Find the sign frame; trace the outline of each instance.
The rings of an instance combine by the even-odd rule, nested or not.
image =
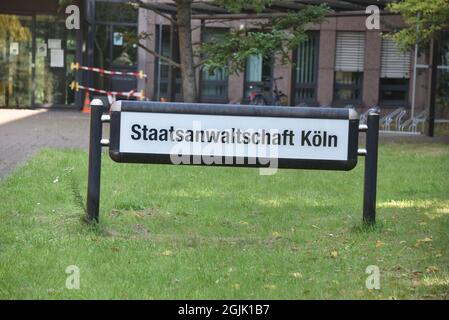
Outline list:
[[[341,120],[348,121],[348,137],[347,160],[323,160],[309,159],[267,158],[262,163],[271,163],[276,160],[276,168],[285,169],[304,169],[349,171],[356,167],[358,158],[359,117],[356,111],[352,109],[336,108],[290,107],[255,106],[251,105],[196,104],[186,103],[172,103],[129,101],[117,101],[111,106],[109,155],[114,161],[122,163],[139,163],[172,164],[170,154],[146,153],[132,153],[120,152],[121,113],[125,112],[136,113],[151,113],[172,115],[176,114],[191,115],[205,115],[217,117],[228,117],[232,116],[258,118],[269,118]],[[214,163],[195,162],[191,154],[189,162],[180,164],[188,165],[226,166],[245,167],[267,167],[268,165],[261,165],[256,158],[248,157],[222,157],[226,159],[220,163]],[[198,157],[201,161],[203,157]]]
[[[149,102],[137,103],[133,101],[119,102],[112,106],[110,115],[105,114],[102,100],[94,99],[91,104],[88,173],[86,211],[86,222],[91,223],[98,223],[100,208],[100,188],[102,147],[110,147],[111,157],[122,157],[117,148],[117,136],[113,131],[110,137],[112,141],[108,139],[102,139],[103,123],[109,123],[113,126],[117,126],[117,116],[123,110],[132,110],[144,112],[142,108],[152,105],[153,110],[159,110],[163,107],[168,113],[185,112],[186,110],[204,112],[205,109],[198,104],[170,104]],[[368,110],[366,124],[358,125],[357,134],[366,133],[366,149],[357,149],[357,156],[365,157],[363,200],[363,224],[370,226],[376,223],[376,207],[377,183],[379,131],[380,111],[377,106]],[[313,109],[276,107],[266,107],[263,114],[268,114],[272,112],[276,114],[287,115],[293,114],[312,117],[321,116],[331,116],[337,119],[342,118],[354,121],[353,126],[359,121],[356,113],[348,109],[336,109],[314,108]],[[258,112],[262,112],[260,107],[246,106],[236,106],[222,105],[214,110],[207,112],[236,113],[250,113],[256,117]],[[357,165],[357,160],[349,165],[349,162],[340,168],[331,170],[344,170]],[[117,160],[137,160],[120,158]],[[358,142],[358,137],[352,139]],[[318,164],[315,169],[320,169]],[[154,161],[154,157],[149,160]],[[146,161],[149,159],[141,159]]]

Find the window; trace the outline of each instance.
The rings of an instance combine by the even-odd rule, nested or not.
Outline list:
[[[173,87],[175,100],[182,100],[182,84],[180,69],[171,67],[168,63],[163,60],[156,58],[155,61],[155,80],[154,99],[158,101],[162,99],[167,101],[171,100],[172,94],[170,88],[170,72],[173,71],[172,74],[175,77]],[[171,56],[170,48],[171,48],[170,26],[156,25],[156,52],[161,55],[167,57]],[[175,48],[174,56],[176,56],[178,48]]]
[[[228,99],[228,75],[225,69],[217,69],[212,72],[203,67],[201,74],[201,83],[200,87],[201,101],[205,102],[226,103]],[[203,42],[209,42],[218,41],[223,38],[223,37],[227,31],[226,29],[210,28],[205,28],[203,32],[202,37]]]
[[[359,32],[337,32],[336,57],[334,92],[334,100],[337,104],[356,103],[361,101],[362,97],[363,79],[363,75],[365,51],[365,33]]]
[[[137,48],[128,43],[128,39],[130,35],[137,36],[138,30],[138,10],[123,2],[94,1],[95,12],[94,31],[94,66],[100,68],[124,72],[132,72],[137,70]],[[90,75],[93,79],[95,88],[111,91],[128,91],[137,89],[138,83],[136,78],[122,75],[112,75],[106,76],[101,73],[93,73]]]
[[[295,60],[294,81],[293,96],[294,104],[307,103],[314,103],[316,100],[317,72],[318,64],[319,36],[319,32],[310,33],[308,39],[300,44],[294,55]]]
[[[129,68],[135,70],[137,69],[137,48],[126,43],[126,34],[138,34],[137,26],[125,26],[111,25],[112,36],[111,34],[112,42],[112,48],[111,67],[116,69],[125,68]]]
[[[249,101],[249,97],[252,92],[259,92],[263,94],[270,102],[271,100],[271,92],[272,82],[271,78],[272,74],[272,59],[267,59],[260,55],[254,55],[247,58],[245,72],[245,82],[244,101],[247,102]]]
[[[382,105],[388,105],[401,106],[405,105],[408,99],[408,95],[409,79],[381,78],[380,81],[380,101]]]
[[[345,72],[339,71],[335,73],[335,88],[334,99],[336,102],[345,103],[358,102],[361,100],[362,94],[363,72]]]
[[[404,53],[398,50],[393,40],[387,39],[382,39],[381,60],[380,99],[380,104],[400,107],[406,105],[408,101],[408,93],[410,72],[411,58],[410,53]]]

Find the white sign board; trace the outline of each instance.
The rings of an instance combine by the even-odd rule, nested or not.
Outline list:
[[[111,107],[109,155],[116,162],[198,165],[214,165],[303,169],[350,170],[356,166],[358,151],[358,115],[354,110],[341,108],[304,108],[206,104],[143,102],[129,101],[117,101]]]
[[[339,119],[321,119],[266,117],[230,116],[152,113],[144,113],[122,112],[120,123],[120,153],[167,154],[176,154],[227,157],[274,157],[280,159],[302,159],[348,161],[349,120]]]

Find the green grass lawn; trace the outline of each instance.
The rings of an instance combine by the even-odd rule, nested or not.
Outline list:
[[[226,299],[390,299],[449,299],[449,146],[436,144],[422,145],[382,145],[380,152],[378,191],[378,226],[372,229],[362,228],[363,158],[355,170],[348,172],[282,170],[273,176],[259,176],[258,169],[120,164],[113,163],[105,153],[102,170],[101,224],[96,228],[83,223],[87,170],[87,156],[86,152],[46,150],[38,154],[0,183],[0,298],[38,299],[106,298],[181,299],[213,298]],[[380,290],[369,290],[365,287],[366,269],[370,264],[380,267]],[[66,267],[74,264],[80,268],[80,290],[66,289]]]

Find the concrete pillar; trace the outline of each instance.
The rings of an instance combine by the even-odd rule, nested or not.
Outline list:
[[[430,69],[418,69],[417,72],[416,90],[415,111],[415,115],[417,115],[428,107],[428,95],[430,76]],[[410,75],[409,96],[410,106],[412,101],[413,89],[413,73],[414,59],[412,59],[411,69]],[[430,59],[427,54],[423,54],[418,57],[418,64],[426,65],[429,64]]]
[[[244,71],[237,74],[233,74],[229,75],[228,80],[228,93],[229,103],[233,104],[240,103],[244,100],[244,84],[245,76]],[[242,20],[243,21],[233,21],[229,27],[232,29],[238,29],[242,23],[246,22]]]
[[[154,81],[154,57],[146,52],[142,49],[138,47],[138,71],[142,70],[149,76],[145,79],[138,79],[138,91],[143,90],[146,97],[150,99],[153,97]],[[138,16],[138,34],[145,32],[151,34],[155,34],[154,13],[148,10],[143,9],[139,9]],[[144,43],[146,47],[154,50],[154,42],[147,39]]]
[[[377,29],[372,31],[366,31],[365,50],[364,75],[363,78],[363,90],[362,107],[368,108],[375,106],[379,104],[379,90],[380,74],[381,53],[382,39],[379,31]]]
[[[318,80],[317,93],[317,100],[320,105],[331,105],[333,100],[333,94],[335,62],[336,40],[336,18],[329,18],[328,21],[322,24],[320,36],[319,55]]]

